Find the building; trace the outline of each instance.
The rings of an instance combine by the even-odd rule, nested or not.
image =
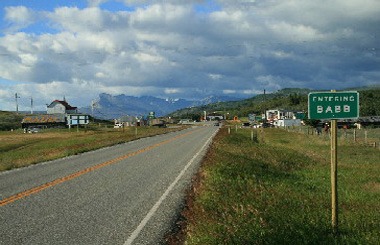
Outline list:
[[[35,126],[40,126],[44,128],[55,127],[65,127],[66,125],[66,119],[65,114],[41,114],[39,115],[29,115],[24,117],[21,123],[22,123],[22,128],[34,127]]]
[[[281,119],[293,119],[293,118],[295,114],[293,111],[285,110],[275,109],[271,109],[273,110],[267,110],[266,113],[266,117],[267,121],[273,122],[274,121]]]
[[[69,105],[66,101],[54,100],[51,104],[47,106],[47,114],[77,114],[78,112],[77,107],[73,107]]]
[[[217,121],[224,120],[224,116],[222,114],[215,112],[211,113],[206,115],[206,112],[203,113],[205,113],[205,117],[207,121],[212,121],[219,120]]]
[[[119,128],[131,126],[137,126],[138,122],[140,122],[140,121],[137,117],[133,116],[122,116],[121,118],[117,119],[114,120],[114,128]]]
[[[278,127],[282,127],[297,126],[301,126],[302,124],[301,120],[299,119],[280,119],[273,122],[274,126]]]
[[[290,110],[276,109],[266,110],[266,120],[270,122],[273,122],[277,120],[284,119],[303,119],[305,115],[303,112],[292,111]]]
[[[289,110],[277,109],[266,110],[266,121],[271,124],[278,127],[295,126],[300,126],[305,116],[304,112],[293,111]]]
[[[69,105],[66,101],[54,100],[51,104],[47,106],[47,114],[31,115],[25,116],[22,121],[22,127],[24,128],[33,127],[37,126],[45,128],[50,127],[67,127],[71,128],[72,126],[85,125],[89,124],[89,115],[79,114],[77,107],[73,107]]]

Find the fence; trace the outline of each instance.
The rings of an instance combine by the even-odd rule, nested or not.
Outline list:
[[[345,142],[349,142],[366,145],[380,149],[380,128],[353,129],[349,129],[339,128],[338,131],[338,139]],[[314,127],[300,126],[302,127],[286,127],[285,129],[288,131],[297,132],[310,135],[314,135],[323,139],[330,140],[330,130],[326,130],[322,129],[319,133]]]

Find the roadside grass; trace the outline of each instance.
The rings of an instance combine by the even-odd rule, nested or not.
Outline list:
[[[380,149],[340,141],[338,149],[339,234],[334,237],[331,227],[330,145],[321,137],[291,132],[279,129],[268,129],[256,131],[258,134],[252,142],[250,129],[231,130],[230,135],[224,127],[217,135],[206,157],[196,182],[189,194],[188,207],[183,213],[187,225],[185,229],[185,244],[379,244],[380,238]]]
[[[78,133],[75,128],[70,130],[64,129],[43,130],[39,133],[31,134],[24,134],[20,129],[12,132],[0,132],[0,171],[9,170],[15,168],[23,167],[45,161],[52,160],[89,151],[130,141],[141,138],[183,129],[184,128],[170,128],[138,127],[137,135],[134,127],[131,127],[123,129],[81,129]]]

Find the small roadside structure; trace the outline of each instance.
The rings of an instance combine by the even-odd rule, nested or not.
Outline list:
[[[156,119],[150,119],[149,121],[149,125],[152,126],[162,127],[166,127],[166,121],[164,119],[158,118],[154,118]]]
[[[22,123],[22,128],[26,128],[39,126],[50,127],[65,127],[66,123],[66,118],[65,114],[53,114],[55,115],[49,114],[43,114],[39,115],[29,115],[24,117],[21,123]]]
[[[125,127],[134,126],[138,125],[141,120],[140,121],[137,117],[133,116],[126,115],[114,120],[114,128],[121,128]]]
[[[193,124],[193,121],[190,119],[179,119],[181,120],[177,123],[180,124]]]
[[[84,125],[88,125],[90,120],[89,117],[89,115],[79,114],[66,114],[66,122],[68,127],[70,128],[74,126]]]

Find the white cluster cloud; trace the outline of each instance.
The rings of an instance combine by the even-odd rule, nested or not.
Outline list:
[[[24,101],[33,96],[38,106],[43,107],[52,100],[65,97],[75,106],[86,106],[100,93],[136,95],[151,95],[161,97],[176,97],[194,99],[210,94],[224,94],[238,96],[252,95],[263,90],[272,91],[287,87],[306,87],[316,89],[339,89],[380,83],[379,35],[380,31],[380,2],[376,0],[352,0],[316,1],[294,0],[216,0],[212,1],[192,0],[161,0],[87,0],[88,7],[58,6],[51,11],[24,6],[21,0],[19,6],[8,6],[4,8],[3,29],[0,39],[0,110],[13,110],[12,101],[16,91]],[[125,7],[112,11],[106,6],[113,3]]]

